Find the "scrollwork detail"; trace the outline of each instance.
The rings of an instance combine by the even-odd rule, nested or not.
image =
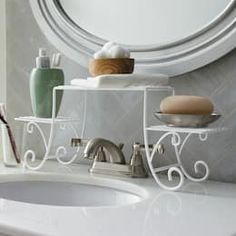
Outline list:
[[[42,167],[46,161],[48,159],[45,157],[41,160],[40,164],[39,164],[36,166],[29,165],[29,163],[28,159],[30,159],[30,162],[35,162],[36,160],[36,156],[34,151],[30,150],[26,151],[26,152],[24,156],[24,160],[23,167],[26,168],[30,169],[31,170],[37,170],[41,168],[42,168]]]
[[[34,133],[34,129],[35,127],[38,131],[43,141],[43,143],[46,150],[47,148],[47,142],[44,134],[42,129],[41,128],[37,123],[33,122],[28,122],[30,123],[27,123],[26,129],[29,134],[33,134]]]
[[[43,142],[45,149],[46,152],[44,156],[40,162],[37,166],[33,166],[29,164],[30,162],[32,163],[36,161],[36,155],[34,151],[32,150],[27,150],[24,155],[23,160],[24,160],[23,167],[32,170],[37,170],[41,168],[44,164],[46,161],[48,157],[49,151],[49,147],[47,144],[47,142],[44,134],[42,129],[41,128],[37,123],[33,122],[28,122],[30,123],[27,123],[26,129],[29,134],[33,134],[35,130],[34,131],[35,127],[38,131],[43,141]]]
[[[168,171],[168,180],[169,182],[173,181],[173,173],[175,172],[178,174],[179,178],[179,182],[174,186],[168,186],[162,183],[154,169],[152,163],[154,156],[158,148],[158,145],[167,137],[171,135],[171,142],[176,148],[180,145],[181,141],[181,138],[179,134],[175,132],[168,132],[164,134],[163,134],[159,140],[158,140],[153,149],[151,155],[149,159],[148,157],[148,163],[153,176],[156,181],[161,187],[165,189],[174,191],[178,189],[183,185],[184,181],[184,176],[180,169],[177,167],[171,167]]]
[[[183,165],[180,157],[184,146],[191,135],[191,133],[187,134],[179,150],[176,146],[174,147],[176,156],[181,169],[185,176],[190,180],[194,182],[199,182],[203,181],[207,179],[209,175],[209,168],[205,161],[200,160],[196,162],[195,161],[194,167],[194,171],[197,175],[200,171],[199,170],[200,165],[201,166],[204,168],[205,172],[204,176],[199,178],[194,177],[189,174],[186,170]],[[203,136],[200,136],[200,134],[199,133],[199,138],[200,138],[201,141],[205,141],[207,137],[207,135]],[[204,138],[202,140],[200,137]]]
[[[206,141],[208,138],[208,133],[206,132],[202,133],[200,133],[199,136],[200,141]]]
[[[65,161],[61,159],[67,155],[67,151],[65,147],[63,146],[61,146],[57,148],[56,153],[56,158],[58,162],[64,165],[68,165],[74,162],[78,156],[78,155],[80,148],[81,147],[78,147],[75,154],[74,154],[70,160],[66,161]],[[79,137],[77,132],[75,128],[72,124],[69,124],[70,128],[72,129],[75,136],[76,137],[78,138]],[[66,127],[66,125],[64,125],[63,128],[64,130]]]

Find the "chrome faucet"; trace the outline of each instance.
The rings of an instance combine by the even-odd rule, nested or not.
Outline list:
[[[148,177],[148,174],[144,166],[143,160],[142,158],[141,151],[144,151],[144,145],[137,143],[133,143],[133,152],[130,159],[129,164],[126,164],[124,155],[122,151],[123,144],[117,145],[110,141],[105,139],[99,138],[88,140],[81,139],[77,138],[73,138],[71,141],[71,146],[75,147],[78,146],[85,146],[84,151],[84,157],[89,159],[93,159],[93,163],[91,169],[90,167],[90,172],[93,173],[105,174],[143,178]],[[164,152],[163,145],[161,144],[157,151],[160,155]],[[153,145],[149,145],[149,149],[153,149]]]
[[[109,154],[110,159],[109,161],[110,163],[125,164],[125,158],[122,151],[121,150],[117,145],[110,141],[105,139],[100,138],[96,138],[88,141],[86,146],[84,150],[84,157],[87,158],[91,157],[92,155],[93,159],[94,159],[98,152],[99,148],[105,148],[105,150],[107,150],[110,155]]]

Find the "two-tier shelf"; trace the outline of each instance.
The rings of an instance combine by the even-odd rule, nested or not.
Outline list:
[[[85,129],[87,110],[87,102],[88,96],[85,92],[84,102],[83,117],[78,120],[65,117],[56,117],[56,95],[58,90],[69,91],[95,91],[115,91],[133,91],[142,92],[144,101],[143,104],[143,127],[145,148],[148,165],[154,178],[158,185],[167,190],[177,190],[183,185],[185,177],[195,182],[205,181],[209,175],[209,168],[205,161],[201,160],[197,161],[194,165],[194,169],[197,174],[199,170],[199,166],[202,166],[205,170],[204,176],[199,178],[192,177],[186,170],[183,165],[181,159],[181,153],[189,138],[196,134],[201,141],[206,141],[210,133],[218,132],[219,129],[211,128],[176,128],[160,125],[152,126],[148,125],[148,117],[154,114],[148,114],[148,96],[150,92],[155,93],[165,92],[169,95],[174,94],[174,89],[169,86],[146,87],[124,88],[104,88],[94,89],[68,85],[66,86],[59,86],[54,88],[53,93],[53,103],[52,118],[48,119],[29,117],[20,117],[15,119],[25,123],[27,133],[32,134],[36,128],[37,129],[43,141],[45,149],[45,153],[39,164],[35,165],[36,155],[33,150],[28,150],[24,153],[23,160],[24,167],[33,170],[37,170],[41,168],[51,156],[50,154],[52,146],[55,130],[55,126],[58,125],[60,129],[71,128],[74,136],[77,137],[83,138]],[[177,160],[175,164],[159,167],[154,167],[154,159],[159,157],[155,154],[160,143],[169,136],[171,137],[171,145],[173,146]],[[67,150],[65,146],[57,146],[54,157],[60,163],[64,165],[68,165],[74,162],[78,158],[79,150],[79,146],[74,155],[70,159],[64,162],[63,157],[67,154]],[[167,175],[168,181],[172,181],[174,172],[178,174],[179,180],[176,185],[161,182],[158,173],[162,172],[167,170]],[[152,150],[149,149],[149,132],[158,132],[162,134],[158,139]],[[40,124],[46,124],[50,126],[50,132],[48,140],[41,127]],[[82,130],[80,134],[78,134],[75,127],[79,121],[82,125]],[[181,138],[184,133],[185,137]]]

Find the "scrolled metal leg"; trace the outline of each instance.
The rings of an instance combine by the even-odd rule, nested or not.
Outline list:
[[[209,168],[205,161],[200,160],[195,162],[194,165],[194,171],[197,175],[200,171],[199,170],[200,165],[201,166],[204,168],[205,172],[204,176],[199,178],[194,177],[189,174],[186,170],[183,165],[180,157],[184,146],[189,138],[190,138],[191,134],[190,132],[189,134],[187,134],[184,140],[179,149],[178,148],[177,146],[174,146],[176,157],[180,166],[181,169],[185,176],[190,180],[194,182],[201,182],[207,179],[209,175]],[[205,134],[199,134],[199,139],[202,141],[206,141],[208,136],[208,135],[204,133]]]
[[[55,155],[58,162],[64,165],[68,165],[74,162],[78,156],[78,155],[80,149],[80,147],[77,148],[76,152],[69,161],[65,161],[61,159],[67,155],[67,149],[63,146],[59,146],[56,151],[56,154]],[[74,133],[74,135],[77,139],[79,136],[75,128],[72,124],[69,124],[69,125],[72,129]],[[64,128],[65,130],[65,127]]]
[[[33,170],[37,170],[41,168],[44,164],[48,158],[51,146],[51,142],[50,142],[47,144],[46,138],[41,128],[37,123],[33,122],[29,122],[26,127],[26,129],[29,134],[33,134],[35,128],[37,129],[43,141],[43,142],[45,149],[45,154],[40,162],[37,166],[33,166],[28,163],[32,163],[36,161],[36,155],[34,151],[33,150],[29,150],[25,152],[23,159],[23,167]],[[53,127],[51,127],[51,131],[53,134]]]
[[[181,140],[181,138],[179,134],[174,132],[168,132],[164,134],[161,137],[154,146],[154,147],[151,153],[150,152],[146,141],[145,146],[148,161],[149,167],[151,171],[153,176],[156,181],[160,186],[161,187],[167,190],[171,190],[174,191],[179,189],[184,183],[184,176],[181,170],[178,165],[163,167],[165,168],[159,167],[161,168],[154,168],[152,163],[156,152],[160,143],[167,137],[171,135],[172,137],[171,141],[173,145],[177,146],[180,144]],[[173,174],[174,172],[178,174],[179,178],[179,179],[178,183],[174,186],[168,186],[161,182],[161,181],[158,176],[158,173],[165,170],[168,170],[167,174],[168,180],[169,182],[173,181]]]
[[[67,151],[65,147],[63,146],[59,146],[56,151],[56,158],[58,162],[64,165],[68,165],[74,162],[78,157],[79,152],[81,148],[79,145],[77,149],[76,152],[69,161],[65,161],[61,159],[67,155]],[[69,124],[70,128],[73,130],[74,136],[74,137],[79,138],[79,137],[83,138],[84,136],[86,122],[87,110],[87,92],[85,95],[84,104],[84,108],[82,125],[82,129],[81,136],[79,136],[73,124]],[[62,129],[66,129],[66,125],[64,123],[63,126],[59,127]]]

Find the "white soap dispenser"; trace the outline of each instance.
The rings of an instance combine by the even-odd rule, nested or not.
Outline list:
[[[40,47],[39,51],[39,55],[36,59],[36,68],[33,68],[30,75],[30,91],[31,101],[33,113],[35,117],[44,118],[52,118],[53,104],[53,88],[61,85],[64,85],[64,75],[63,70],[59,68],[60,64],[60,57],[61,57],[59,53],[53,56],[53,61],[52,65],[55,68],[51,68],[50,63],[50,59],[47,55],[46,49]],[[57,116],[62,98],[63,94],[63,91],[58,91],[56,94],[56,112],[55,116]]]

